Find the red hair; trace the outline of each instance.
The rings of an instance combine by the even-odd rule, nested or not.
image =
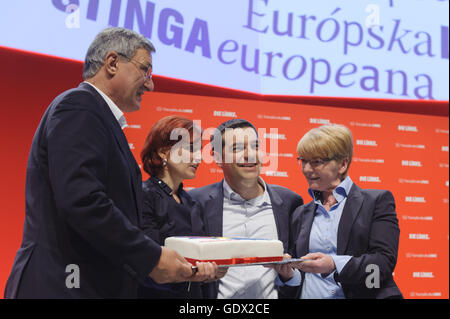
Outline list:
[[[182,139],[180,135],[177,140],[171,139],[171,133],[174,129],[181,128],[187,129],[189,132],[192,140],[193,136],[194,124],[192,120],[178,116],[167,116],[156,122],[152,127],[145,141],[141,154],[141,158],[144,171],[153,176],[157,176],[163,171],[163,159],[159,156],[158,151],[165,151]]]

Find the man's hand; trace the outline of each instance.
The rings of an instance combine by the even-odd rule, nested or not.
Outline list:
[[[160,284],[172,282],[180,282],[189,281],[193,275],[192,265],[188,262],[180,255],[175,251],[165,247],[161,247],[162,249],[161,255],[158,263],[149,275],[154,281]]]
[[[300,258],[306,260],[302,262],[295,262],[291,264],[293,267],[305,272],[317,273],[326,274],[330,273],[336,269],[334,262],[331,256],[326,254],[320,253],[310,253]]]
[[[214,281],[216,277],[217,267],[216,263],[204,262],[196,262],[197,271],[187,280],[194,282],[203,282]]]
[[[219,268],[214,261],[213,263],[210,262],[197,262],[196,265],[198,270],[197,271],[189,280],[189,281],[196,282],[210,282],[218,280],[224,277],[228,269],[229,268]]]

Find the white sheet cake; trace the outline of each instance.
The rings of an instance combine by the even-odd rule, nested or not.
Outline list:
[[[244,238],[210,237],[191,237],[178,236],[165,239],[165,246],[176,251],[190,262],[201,261],[213,261],[219,264],[233,264],[266,262],[281,261],[283,258],[283,245],[281,241],[277,240],[256,239]]]

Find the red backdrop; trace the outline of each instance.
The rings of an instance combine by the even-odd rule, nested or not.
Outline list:
[[[391,190],[396,198],[398,216],[401,230],[399,255],[394,277],[406,298],[448,298],[449,253],[448,162],[448,102],[399,101],[332,98],[265,96],[174,80],[155,76],[157,92],[145,95],[140,111],[126,115],[129,127],[124,129],[135,157],[140,164],[139,154],[145,137],[154,122],[166,115],[176,114],[200,121],[203,129],[213,128],[225,120],[235,117],[249,119],[260,131],[261,140],[268,154],[262,176],[266,182],[283,185],[298,193],[308,202],[307,186],[295,160],[296,145],[300,137],[311,128],[326,123],[339,123],[348,126],[354,134],[355,146],[354,159],[349,173],[354,182],[364,188],[381,188]],[[0,215],[0,291],[2,291],[21,240],[24,217],[24,188],[27,156],[34,132],[46,107],[57,94],[79,84],[83,65],[79,62],[32,54],[0,47],[0,59],[5,63],[0,78],[2,91],[1,124],[2,158],[1,208]],[[207,157],[208,147],[204,147],[205,161],[200,167],[196,178],[185,183],[187,188],[200,186],[221,180],[221,170]]]

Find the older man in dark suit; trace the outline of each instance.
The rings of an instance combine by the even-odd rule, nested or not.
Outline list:
[[[126,124],[123,112],[138,111],[143,93],[154,90],[151,77],[153,45],[144,37],[130,30],[119,28],[108,28],[97,35],[86,55],[83,76],[85,80],[79,87],[62,93],[50,104],[40,123],[33,140],[28,162],[26,184],[26,213],[22,244],[16,256],[12,270],[5,289],[5,298],[132,298],[137,296],[138,282],[149,276],[159,283],[167,282],[205,279],[192,276],[191,265],[175,252],[159,246],[139,229],[141,215],[142,195],[140,170],[130,150],[122,129]]]

